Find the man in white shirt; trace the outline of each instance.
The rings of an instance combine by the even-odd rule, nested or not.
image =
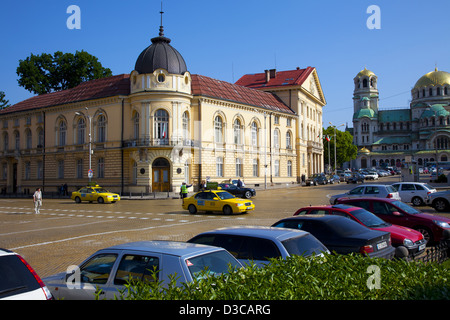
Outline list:
[[[36,190],[33,196],[33,198],[35,209],[35,214],[39,214],[41,212],[39,212],[42,205],[42,195],[41,190],[40,188],[36,188]]]

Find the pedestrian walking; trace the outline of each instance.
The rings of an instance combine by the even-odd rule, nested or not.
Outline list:
[[[39,214],[40,213],[40,209],[42,206],[42,193],[40,188],[36,188],[36,190],[34,194],[33,193],[33,198],[35,210],[35,214]]]

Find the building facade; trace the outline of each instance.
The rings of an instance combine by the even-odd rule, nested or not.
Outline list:
[[[405,162],[415,161],[419,166],[435,165],[437,160],[439,166],[449,167],[450,146],[449,142],[450,134],[450,73],[436,69],[424,75],[418,79],[411,91],[411,100],[410,107],[403,109],[379,110],[379,94],[377,86],[378,78],[372,71],[365,69],[358,73],[354,79],[353,104],[354,102],[353,129],[354,143],[358,148],[358,155],[356,161],[351,164],[352,167],[361,168],[391,166],[400,166]]]
[[[46,191],[56,191],[63,184],[67,184],[70,192],[92,180],[112,191],[124,193],[141,193],[178,191],[183,181],[197,186],[203,180],[220,181],[232,178],[242,178],[247,184],[278,183],[298,183],[301,176],[323,171],[322,142],[322,108],[326,104],[316,69],[311,67],[279,72],[273,70],[261,73],[264,83],[259,87],[255,86],[255,75],[245,75],[235,84],[188,72],[185,60],[165,36],[161,25],[159,36],[151,39],[151,43],[138,57],[132,73],[85,82],[74,88],[33,97],[0,111],[1,130],[0,153],[1,174],[0,187],[4,193],[27,193],[39,186]]]

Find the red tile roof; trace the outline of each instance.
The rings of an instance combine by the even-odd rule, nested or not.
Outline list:
[[[248,74],[243,76],[235,83],[238,85],[258,89],[270,88],[288,86],[298,85],[302,85],[307,78],[313,71],[316,68],[308,67],[304,69],[289,70],[287,71],[276,71],[276,76],[270,79],[266,82],[266,73]]]
[[[113,76],[84,82],[74,88],[56,92],[35,96],[20,102],[0,111],[0,115],[10,113],[52,106],[61,105],[76,102],[121,95],[130,95],[130,87],[129,74],[120,74],[122,75]]]
[[[192,80],[192,95],[202,96],[220,99],[239,103],[268,109],[288,113],[295,113],[276,96],[270,93],[252,89],[223,81],[200,75],[194,75],[191,76]]]
[[[130,92],[130,74],[124,74],[85,82],[71,89],[45,94],[33,97],[20,102],[0,111],[0,115],[5,114],[67,104],[77,102],[121,95],[129,96]],[[276,96],[270,93],[252,89],[223,81],[200,75],[192,75],[192,95],[210,97],[263,108],[293,114],[294,112]]]

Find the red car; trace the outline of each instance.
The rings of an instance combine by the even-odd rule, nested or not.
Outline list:
[[[338,200],[338,203],[340,203],[357,206],[366,209],[382,219],[390,223],[414,229],[421,232],[428,244],[439,242],[447,238],[450,233],[450,219],[445,217],[428,213],[422,212],[400,201],[391,199],[377,198],[369,198],[347,199],[343,198]]]
[[[420,254],[426,249],[426,241],[421,233],[412,229],[388,223],[384,221],[372,213],[362,208],[351,205],[340,204],[336,205],[312,206],[299,209],[294,215],[317,214],[340,215],[351,219],[373,230],[390,232],[393,246],[397,248],[396,253],[396,257],[415,256]],[[407,253],[399,247],[405,247],[408,251]]]

